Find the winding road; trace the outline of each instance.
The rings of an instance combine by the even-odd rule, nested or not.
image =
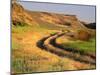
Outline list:
[[[56,40],[57,38],[63,36],[61,35],[67,34],[69,37],[69,34],[72,34],[70,32],[64,33],[66,32],[59,32],[54,34],[43,38],[37,42],[37,46],[42,49],[48,51],[57,55],[61,57],[70,58],[76,61],[78,61],[82,63],[90,64],[95,65],[96,63],[95,56],[85,53],[81,52],[81,50],[77,50],[72,48],[64,48],[58,44],[57,44]]]

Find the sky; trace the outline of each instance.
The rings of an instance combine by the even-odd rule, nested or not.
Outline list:
[[[78,5],[68,4],[64,4],[50,3],[46,3],[40,2],[42,3],[38,2],[26,2],[20,1],[22,2],[19,2],[24,8],[32,11],[37,11],[50,12],[63,14],[74,15],[78,15],[76,16],[80,19],[78,20],[84,21],[90,23],[91,22],[95,22],[95,16],[96,18],[95,13],[96,13],[95,10],[96,9],[95,6],[83,5]]]

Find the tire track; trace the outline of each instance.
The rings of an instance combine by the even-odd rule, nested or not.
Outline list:
[[[52,39],[50,43],[56,47],[60,48],[66,51],[69,51],[75,53],[80,53],[78,54],[88,56],[95,60],[96,58],[95,54],[88,53],[78,49],[67,47],[66,48],[56,42],[56,39],[62,36],[59,36],[57,37],[53,39]],[[67,33],[69,34],[65,34],[69,36],[71,33]]]
[[[61,48],[56,42],[55,39],[56,41],[56,37],[57,38],[65,34],[66,33],[61,32],[60,33],[56,33],[56,34],[45,37],[42,39],[38,41],[37,46],[45,50],[55,54],[59,56],[64,57],[70,58],[76,61],[78,61],[82,63],[90,64],[95,65],[96,64],[95,60],[96,59],[91,57],[91,56],[80,53],[79,52],[79,51],[74,50],[76,49],[72,49],[72,50],[68,48],[68,49]]]

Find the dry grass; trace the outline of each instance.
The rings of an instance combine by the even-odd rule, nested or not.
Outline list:
[[[90,67],[90,65],[81,63],[79,62],[74,61],[70,59],[64,58],[59,57],[46,51],[41,49],[36,46],[37,41],[44,37],[45,36],[46,36],[52,33],[53,32],[57,31],[55,30],[51,30],[43,29],[42,31],[41,27],[39,30],[39,28],[35,29],[33,27],[33,29],[29,27],[24,28],[20,28],[19,26],[19,28],[15,27],[15,29],[13,26],[12,35],[12,71],[15,73],[24,73],[39,72],[55,71],[71,70],[85,69],[89,69]]]
[[[70,59],[68,58],[63,58],[51,53],[41,49],[37,47],[36,43],[42,38],[49,35],[49,34],[53,34],[58,31],[61,30],[65,31],[67,29],[66,27],[67,25],[70,31],[75,31],[70,29],[75,28],[75,30],[76,30],[80,28],[85,28],[81,26],[76,17],[77,16],[69,15],[63,15],[50,13],[36,12],[30,12],[25,9],[20,5],[16,3],[13,3],[12,6],[12,24],[13,22],[12,29],[12,72],[15,73],[24,73],[39,72],[56,71],[71,70],[88,69],[93,68],[95,67],[88,64],[81,63]],[[68,23],[71,23],[71,27],[68,26]],[[59,24],[67,24],[64,26]],[[24,25],[24,24],[28,24],[29,25]]]

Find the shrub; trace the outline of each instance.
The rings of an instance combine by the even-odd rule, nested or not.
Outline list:
[[[67,22],[65,22],[64,25],[71,26],[71,23]]]
[[[28,25],[26,23],[18,21],[13,21],[13,25],[18,26],[23,26]]]
[[[87,31],[83,30],[78,30],[76,37],[77,39],[85,41],[89,40],[89,39],[91,36]]]

